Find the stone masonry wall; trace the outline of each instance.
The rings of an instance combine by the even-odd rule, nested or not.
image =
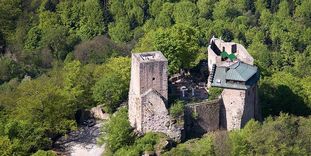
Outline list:
[[[169,113],[166,106],[168,95],[168,78],[167,71],[168,63],[166,58],[159,52],[148,52],[146,53],[142,53],[132,54],[131,77],[130,87],[129,94],[129,120],[132,126],[138,131],[142,133],[151,132],[161,132],[167,134],[171,138],[179,142],[181,138],[181,132],[184,126],[179,126],[170,118]]]
[[[152,62],[140,63],[140,74],[140,94],[142,94],[149,90],[151,88],[155,90],[159,93],[167,100],[168,96],[167,94],[168,90],[168,83],[167,66],[167,62],[159,61],[154,61]]]
[[[143,94],[151,88],[157,91],[162,96],[167,100],[167,84],[168,86],[167,79],[167,60],[162,60],[142,61],[136,54],[132,54],[131,71],[131,77],[129,95],[129,119],[131,126],[136,127],[137,130],[140,131],[142,130],[142,110],[141,95]]]
[[[150,132],[161,132],[166,134],[171,138],[177,141],[180,141],[181,137],[181,132],[183,128],[183,126],[179,126],[175,123],[171,121],[173,121],[170,116],[167,108],[166,107],[165,102],[157,92],[153,90],[151,90],[142,96],[142,131],[143,133]]]
[[[221,99],[216,99],[218,100],[207,101],[196,103],[186,105],[185,110],[185,130],[186,136],[187,138],[196,137],[200,136],[207,132],[214,131],[219,129],[219,111]]]
[[[256,86],[254,86],[247,90],[225,89],[223,91],[221,95],[223,100],[223,102],[221,106],[220,113],[221,127],[226,129],[228,130],[239,129],[243,127],[249,120],[255,117],[255,113],[256,97]]]
[[[129,102],[128,100],[129,110],[128,112],[129,116],[129,120],[131,124],[132,127],[136,127],[139,130],[141,130],[141,112],[138,110],[141,110],[140,100],[140,79],[139,68],[140,64],[138,59],[132,55],[131,68],[131,76],[129,94]]]

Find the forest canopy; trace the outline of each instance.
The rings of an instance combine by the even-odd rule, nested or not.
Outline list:
[[[258,137],[267,135],[269,143],[275,143],[272,136],[275,128],[279,122],[293,128],[297,133],[294,137],[302,138],[310,134],[309,117],[311,111],[311,0],[150,0],[0,0],[0,155],[14,155],[49,154],[52,147],[57,138],[76,128],[75,111],[103,104],[106,112],[113,113],[127,98],[130,75],[130,52],[141,52],[155,50],[162,51],[169,61],[169,74],[193,68],[202,60],[207,58],[207,47],[212,36],[242,44],[255,59],[255,65],[259,66],[261,77],[259,84],[259,97],[263,115],[267,120],[263,124],[251,122],[247,127],[252,125],[258,127],[258,131],[251,136],[247,135],[247,129],[240,132],[229,134],[230,138],[235,138],[232,143],[232,155],[249,154],[255,152],[261,154],[267,147],[259,145],[267,143]],[[309,147],[302,150],[297,146],[300,140],[294,140],[287,142],[283,140],[285,146],[278,144],[274,146],[282,146],[281,151],[287,147],[292,147],[290,153],[281,153],[286,155],[310,153]],[[190,151],[183,144],[172,151],[178,153],[178,150],[195,153],[200,151]],[[212,147],[213,140],[209,137],[201,142],[208,147]],[[275,119],[268,116],[278,116],[281,112],[291,114],[288,116],[284,115]],[[291,120],[297,121],[301,126],[295,127]],[[250,145],[248,141],[259,139]],[[151,134],[146,140],[155,137]],[[129,150],[124,148],[121,154]],[[287,119],[289,123],[282,123]],[[279,151],[272,151],[272,155]],[[140,145],[139,141],[133,144]],[[292,115],[304,117],[292,117]],[[128,143],[128,147],[134,146]],[[283,136],[276,132],[279,137]]]

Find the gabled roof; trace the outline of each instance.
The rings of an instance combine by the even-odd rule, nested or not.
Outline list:
[[[240,89],[247,89],[251,86],[255,84],[259,79],[259,74],[258,70],[256,66],[251,65],[241,62],[237,62],[229,66],[217,66],[215,69],[214,73],[212,73],[211,85],[215,87],[229,88]]]
[[[229,69],[226,74],[226,79],[229,80],[242,81],[246,81],[254,75],[257,71],[257,67],[255,66],[249,65],[242,62],[236,62],[236,63],[230,66],[229,65]]]

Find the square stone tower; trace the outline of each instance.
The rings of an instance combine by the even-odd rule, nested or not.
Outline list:
[[[158,51],[153,52],[137,53],[132,53],[131,72],[131,77],[129,95],[129,120],[132,126],[138,131],[142,133],[149,132],[149,131],[156,132],[162,132],[166,134],[172,138],[178,140],[178,137],[180,137],[180,131],[172,124],[166,104],[168,97],[168,73],[167,75],[168,62],[162,53]]]
[[[209,74],[208,87],[219,87],[224,89],[221,95],[223,103],[221,104],[220,113],[220,126],[228,130],[239,129],[243,127],[249,120],[253,118],[257,119],[261,119],[257,93],[257,82],[259,79],[259,72],[257,67],[253,65],[254,60],[252,57],[242,45],[232,42],[224,42],[223,40],[219,39],[213,37],[210,42],[208,49],[208,58]]]

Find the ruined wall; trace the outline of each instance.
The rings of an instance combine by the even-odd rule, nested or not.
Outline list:
[[[250,119],[255,118],[255,110],[258,111],[257,107],[257,101],[256,86],[254,86],[249,89],[245,90],[228,89],[224,89],[221,95],[222,95],[223,102],[220,107],[220,113],[221,127],[226,129],[228,130],[239,129],[243,127]]]
[[[230,54],[231,54],[232,50],[232,45],[236,44],[235,45],[237,46],[237,50],[235,55],[236,55],[238,59],[248,64],[253,65],[254,60],[252,56],[248,53],[244,46],[240,44],[232,42],[226,42],[220,39],[214,39],[214,42],[221,51],[223,51],[223,49]],[[208,54],[208,57],[213,56],[208,53]],[[209,65],[211,66],[210,63]]]
[[[170,116],[165,104],[166,103],[162,97],[156,91],[152,89],[145,93],[147,94],[142,95],[142,131],[143,133],[150,132],[161,132],[166,134],[171,138],[177,141],[181,140],[181,132],[183,129],[183,125],[178,125],[177,123],[173,122],[173,120]]]
[[[221,100],[222,99],[216,99],[218,100],[206,101],[198,103],[194,103],[186,105],[185,110],[185,127],[186,137],[189,138],[194,137],[198,137],[206,133],[207,132],[214,131],[219,129],[219,117],[220,109],[219,111]]]
[[[145,53],[140,53],[132,54],[131,78],[129,94],[129,120],[132,126],[138,131],[142,133],[151,132],[161,132],[166,134],[170,137],[177,141],[179,141],[181,137],[181,133],[183,126],[180,127],[173,122],[170,117],[166,106],[168,95],[168,78],[167,71],[168,63],[166,59],[161,52],[149,52]]]
[[[221,62],[221,57],[216,55],[212,49],[211,49],[209,45],[208,50],[208,67],[210,72],[212,69],[213,64],[217,64]]]
[[[141,105],[139,104],[141,100],[140,99],[140,74],[139,70],[140,66],[140,62],[139,62],[138,58],[134,57],[134,54],[132,54],[131,69],[131,76],[129,94],[129,102],[128,100],[129,110],[128,112],[129,116],[129,120],[131,124],[132,127],[136,127],[139,130],[141,130],[141,112],[137,110],[141,110]]]
[[[136,127],[137,130],[142,131],[142,110],[141,95],[143,94],[151,88],[155,90],[159,93],[167,100],[167,59],[151,60],[145,60],[141,59],[140,54],[138,53],[136,54],[132,54],[131,69],[131,77],[129,95],[129,119],[131,126]],[[156,55],[161,55],[157,52],[152,52]]]
[[[250,55],[244,47],[245,46],[240,45],[242,44],[237,44],[237,57],[242,61],[245,63],[252,65],[253,65],[254,61],[253,57]]]

